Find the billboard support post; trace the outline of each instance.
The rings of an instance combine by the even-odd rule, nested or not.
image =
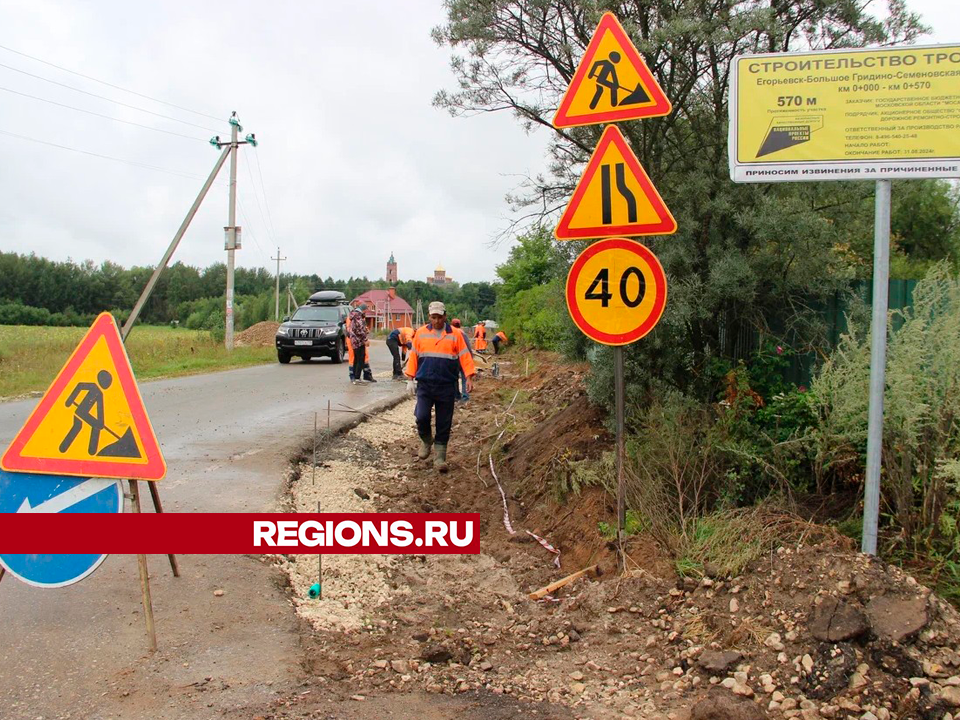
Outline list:
[[[891,203],[891,180],[877,180],[876,185],[875,208],[874,256],[868,424],[868,436],[864,502],[864,513],[861,551],[868,554],[876,554],[879,512],[880,481],[882,454],[888,296],[889,288],[889,259]]]

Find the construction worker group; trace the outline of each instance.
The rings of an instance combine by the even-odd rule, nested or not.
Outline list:
[[[472,352],[485,353],[488,348],[485,323],[481,322],[475,326],[473,334],[474,347],[457,318],[448,321],[445,304],[436,300],[428,305],[429,323],[415,330],[409,327],[394,328],[387,337],[386,344],[392,356],[392,374],[394,380],[407,379],[408,392],[417,399],[414,412],[420,443],[418,459],[425,460],[434,454],[433,466],[440,472],[448,472],[447,450],[452,428],[455,405],[458,399],[465,403],[472,391],[476,370]],[[369,342],[362,306],[351,314],[348,327],[351,373],[353,383],[374,381],[367,362]],[[499,330],[491,340],[496,355],[507,342],[507,336]]]

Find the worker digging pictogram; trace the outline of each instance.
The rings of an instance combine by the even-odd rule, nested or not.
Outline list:
[[[605,13],[598,25],[554,117],[553,125],[558,128],[614,122],[667,115],[671,112],[672,106],[622,26],[611,13]]]
[[[112,316],[105,312],[99,316],[77,347],[0,460],[0,466],[8,471],[74,476],[148,480],[159,480],[167,469],[148,417],[117,327]]]
[[[132,428],[128,427],[122,435],[114,431],[107,426],[104,419],[104,391],[112,385],[113,377],[107,370],[99,370],[96,383],[82,382],[76,384],[65,402],[66,407],[74,409],[74,422],[58,447],[61,454],[66,453],[79,436],[85,425],[90,429],[87,450],[89,455],[100,457],[113,457],[138,458],[142,457],[132,433]],[[116,440],[100,449],[100,438],[104,430]]]
[[[650,98],[639,82],[636,85],[635,89],[618,101],[618,93],[622,90],[628,90],[620,85],[617,74],[616,66],[621,60],[621,53],[611,50],[607,59],[597,60],[593,65],[588,75],[588,79],[595,79],[597,87],[589,106],[591,110],[595,110],[603,95],[605,90],[609,91],[609,102],[612,107],[620,107],[650,102]]]

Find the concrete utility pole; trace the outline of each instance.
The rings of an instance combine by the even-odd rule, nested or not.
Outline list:
[[[226,276],[225,337],[225,347],[230,352],[234,346],[234,294],[235,252],[237,247],[236,204],[237,161],[239,121],[234,111],[230,119],[231,129],[231,142],[228,221],[226,244],[227,255]]]
[[[146,302],[150,297],[160,275],[174,253],[186,231],[218,174],[226,159],[229,149],[224,149],[190,209],[182,222],[169,246],[154,271],[123,327],[121,332],[123,340],[125,341]]]
[[[279,245],[277,251],[277,257],[271,259],[277,262],[275,293],[275,320],[279,322],[279,298],[280,276],[280,262],[288,260],[285,256],[281,258]],[[288,310],[289,308],[289,302],[288,304]]]
[[[234,344],[234,295],[235,251],[241,247],[239,240],[239,229],[236,225],[236,211],[237,197],[236,192],[238,147],[242,144],[249,144],[256,147],[257,143],[254,133],[248,134],[242,142],[238,138],[238,134],[242,129],[236,112],[234,111],[229,120],[231,126],[230,155],[230,174],[228,224],[225,228],[226,237],[225,248],[227,252],[226,282],[225,325],[225,346],[228,351],[232,351]],[[218,135],[209,142],[219,148],[227,143],[221,143]]]

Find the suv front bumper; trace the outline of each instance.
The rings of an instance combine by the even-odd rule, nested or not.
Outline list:
[[[338,335],[332,335],[319,338],[302,339],[279,336],[275,338],[276,349],[293,355],[322,355],[333,354],[336,350]]]

